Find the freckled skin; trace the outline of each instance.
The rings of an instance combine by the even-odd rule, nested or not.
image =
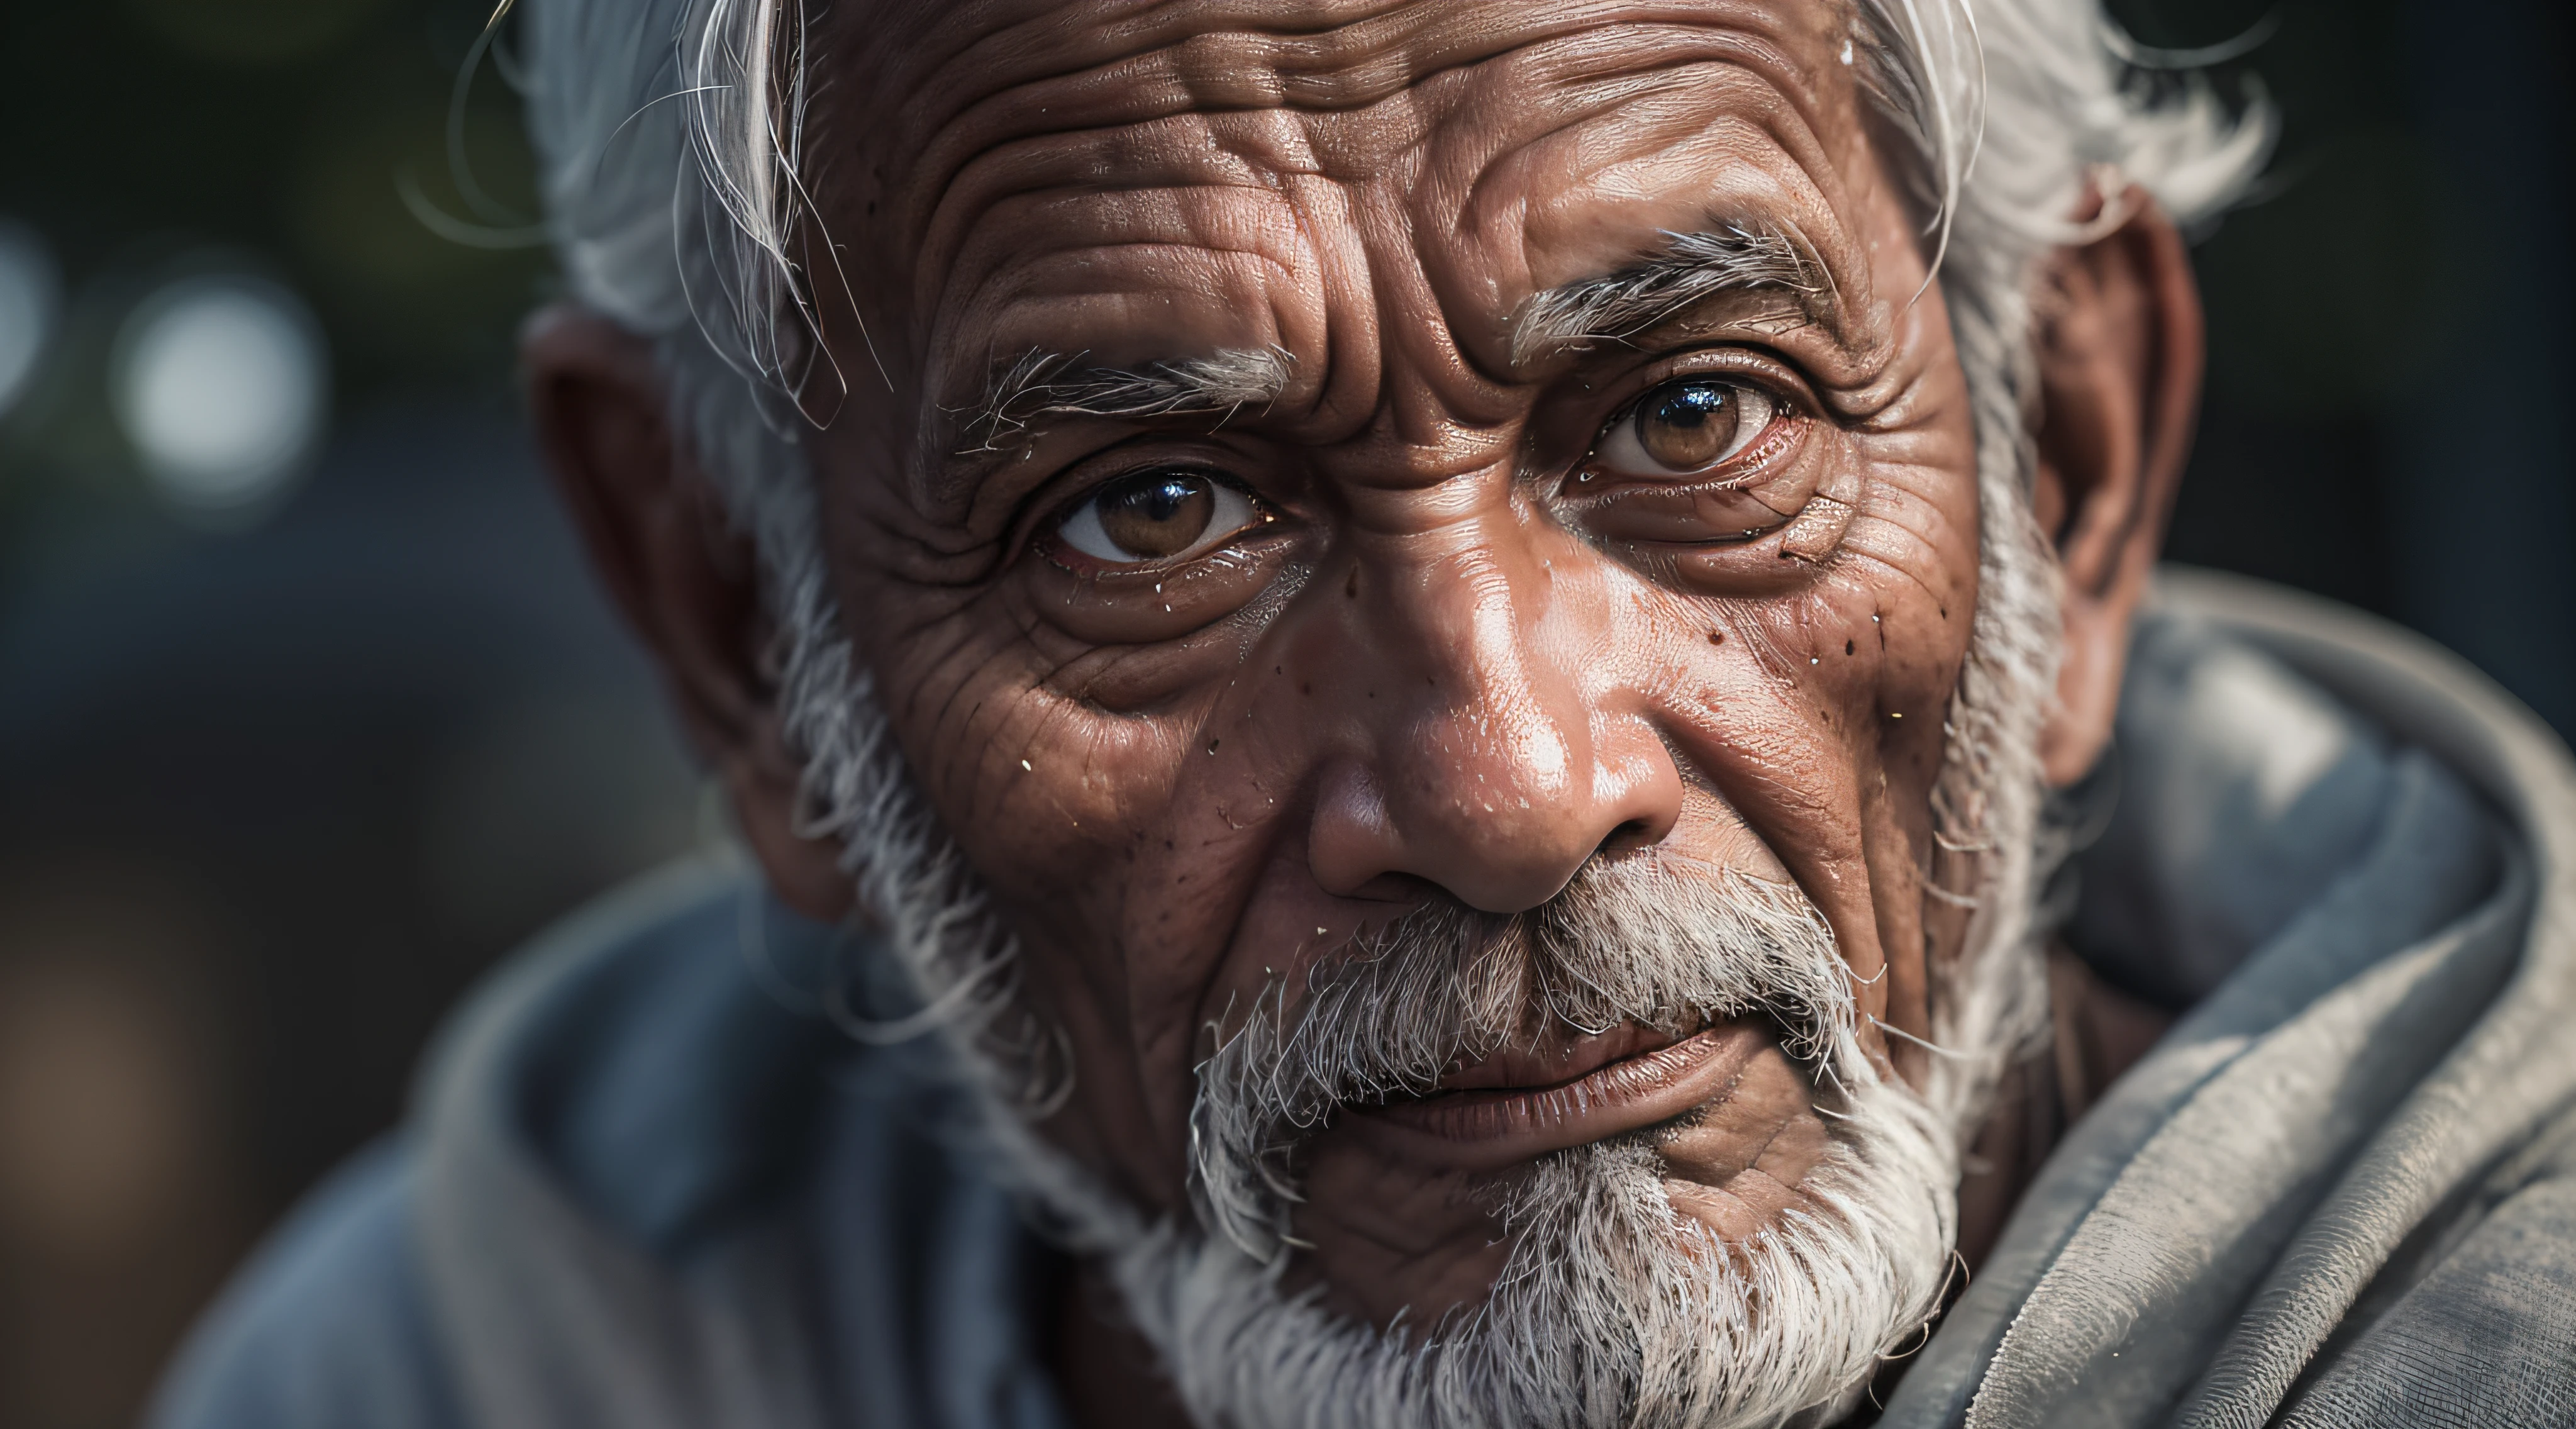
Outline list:
[[[906,755],[1023,942],[1029,1000],[1072,1038],[1077,1095],[1043,1130],[1146,1206],[1186,1205],[1187,1110],[1213,1025],[1434,888],[1488,911],[1539,905],[1592,857],[1678,855],[1800,885],[1834,927],[1866,1014],[1923,1036],[1930,782],[1976,603],[1978,517],[1970,414],[1940,295],[1864,124],[1839,7],[1803,0],[1655,4],[1093,3],[843,4],[818,46],[834,79],[817,120],[819,216],[853,285],[819,294],[851,393],[814,445],[836,590]],[[1429,1315],[1483,1293],[1501,1254],[1473,1187],[1327,1135],[1311,1155],[1303,1269],[1355,1313]],[[1776,297],[1733,297],[1633,339],[1514,368],[1509,319],[1532,293],[1631,266],[1678,232],[1726,221],[1797,233],[1840,301],[1829,321],[1782,323]],[[1035,347],[1127,364],[1268,345],[1290,360],[1289,390],[1266,409],[1166,424],[1070,423],[978,455],[944,414],[973,399],[994,365]],[[1578,491],[1574,476],[1602,429],[1657,382],[1701,370],[1764,383],[1785,406],[1786,453],[1745,496]],[[1803,1078],[1775,1051],[1663,1142],[1679,1209],[1738,1239],[1797,1204],[1824,1142]],[[1051,520],[1112,475],[1174,460],[1226,473],[1276,517],[1218,552],[1147,572],[1072,569],[1048,543]],[[1754,539],[1731,540],[1751,500],[1784,519]],[[851,314],[888,359],[881,383]]]

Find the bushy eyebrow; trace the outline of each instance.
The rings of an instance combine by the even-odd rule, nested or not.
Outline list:
[[[1557,353],[1632,339],[1723,293],[1773,289],[1792,294],[1809,310],[1830,309],[1834,288],[1820,261],[1788,234],[1770,229],[1728,225],[1701,233],[1667,233],[1668,247],[1651,259],[1602,277],[1585,279],[1531,296],[1513,316],[1509,340],[1512,363],[1520,369]]]
[[[1723,293],[1768,290],[1792,294],[1809,313],[1830,312],[1833,289],[1822,265],[1804,245],[1778,229],[1728,225],[1700,233],[1668,233],[1665,251],[1628,268],[1542,292],[1525,301],[1511,319],[1510,353],[1516,368],[1567,350],[1632,339]],[[1195,416],[1227,418],[1247,407],[1265,407],[1283,395],[1291,378],[1292,356],[1274,345],[1122,366],[1090,362],[1089,355],[1034,349],[995,369],[977,399],[946,412],[963,436],[962,456],[990,454],[1048,420],[1077,417],[1130,421]]]
[[[960,418],[970,454],[992,452],[1040,422],[1069,416],[1124,420],[1195,416],[1227,417],[1246,407],[1269,405],[1286,391],[1292,365],[1289,353],[1276,347],[1219,350],[1204,356],[1158,361],[1130,368],[1090,363],[1086,355],[1032,351],[995,371],[982,397],[950,415]]]

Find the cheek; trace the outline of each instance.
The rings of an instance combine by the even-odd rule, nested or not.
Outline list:
[[[1938,726],[1967,656],[1980,592],[1978,505],[1971,477],[1930,473],[1917,468],[1883,484],[1869,508],[1855,520],[1843,543],[1847,586],[1834,602],[1844,612],[1865,611],[1867,628],[1857,641],[1878,646],[1874,695],[1889,738]],[[1911,721],[1913,730],[1895,728]]]
[[[965,711],[962,717],[898,718],[896,733],[915,757],[923,790],[986,884],[1008,904],[1023,907],[1081,907],[1116,893],[1149,830],[1161,827],[1187,759],[1188,719],[1118,715],[1033,683],[1025,671],[996,672],[988,665],[939,702],[940,709]]]
[[[1801,591],[1769,600],[1702,608],[1708,631],[1676,672],[1670,707],[1683,726],[1681,737],[1725,761],[1758,771],[1756,782],[1796,817],[1832,820],[1849,801],[1848,789],[1890,736],[1929,707],[1937,730],[1938,693],[1945,665],[1938,652],[1908,648],[1899,632],[1911,617],[1890,611],[1889,591],[1836,572],[1812,577]]]
[[[1848,936],[1872,917],[1868,865],[1903,851],[1872,842],[1886,830],[1919,843],[1945,746],[1944,716],[1964,662],[1977,594],[1977,502],[1964,442],[1939,432],[1877,447],[1858,439],[1862,473],[1839,543],[1820,564],[1776,561],[1794,572],[1794,584],[1770,594],[1724,601],[1669,591],[1667,620],[1698,618],[1698,631],[1663,633],[1677,654],[1664,705],[1679,752],[1717,780],[1718,793],[1775,852]]]
[[[1288,781],[1259,753],[1269,742],[1239,719],[1223,680],[1142,712],[1123,712],[1059,688],[1068,666],[1049,665],[1026,644],[937,643],[932,633],[890,648],[878,672],[883,687],[912,693],[887,711],[893,731],[935,813],[1023,941],[1125,1005],[1139,994],[1122,983],[1142,975],[1187,977],[1222,941],[1250,866],[1262,859]]]

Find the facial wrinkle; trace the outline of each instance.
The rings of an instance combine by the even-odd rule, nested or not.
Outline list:
[[[1390,432],[1399,440],[1417,448],[1451,453],[1445,464],[1458,467],[1465,452],[1478,454],[1465,460],[1478,468],[1504,459],[1525,415],[1513,387],[1484,373],[1461,347],[1458,312],[1447,302],[1411,233],[1417,216],[1398,204],[1394,195],[1372,192],[1385,238],[1363,244],[1374,260],[1381,309],[1419,320],[1390,323],[1383,329],[1385,383],[1379,399]]]
[[[1365,140],[1346,124],[1311,115],[1281,124],[1279,115],[1241,116],[1251,124],[1223,122],[1228,116],[1199,116],[1160,135],[1126,131],[1088,137],[1062,135],[1059,143],[1033,142],[1025,154],[989,156],[993,168],[1027,167],[1017,178],[1000,174],[964,174],[940,202],[942,234],[933,246],[977,242],[963,235],[986,226],[980,220],[997,205],[1035,193],[1063,193],[1069,210],[1100,197],[1080,184],[1083,173],[1115,170],[1131,177],[1138,161],[1164,165],[1185,185],[1225,189],[1295,185],[1300,173],[1310,176],[1343,167],[1332,155],[1347,136],[1359,143],[1350,163],[1374,170],[1374,181],[1359,194],[1346,193],[1368,223],[1362,246],[1392,250],[1406,266],[1420,269],[1410,228],[1424,221],[1439,222],[1446,216],[1419,213],[1410,193],[1392,209],[1393,192],[1419,187],[1419,175],[1400,172],[1443,119],[1418,86],[1397,92],[1365,118]],[[1441,282],[1419,272],[1398,299],[1418,296],[1438,314],[1438,323],[1400,325],[1415,331],[1396,338],[1434,349],[1416,353],[1453,399],[1495,385],[1461,347],[1454,329],[1462,315],[1436,300]],[[1274,271],[1242,274],[1239,308],[1288,275]],[[921,272],[924,306],[931,304],[939,277],[935,263]],[[1324,228],[1292,204],[1291,211],[1305,232],[1320,242]],[[1498,410],[1473,416],[1487,421],[1500,414],[1499,392],[1476,394],[1497,399],[1473,404]],[[1294,268],[1295,262],[1262,254],[1263,265],[1272,270]],[[1422,343],[1419,336],[1447,329],[1447,342]],[[1199,208],[1230,203],[1221,192],[1209,194]],[[1084,142],[1107,145],[1104,152],[1078,151]],[[1063,264],[1080,264],[1080,254],[1055,255]],[[1176,196],[1175,206],[1192,207],[1192,199]],[[969,193],[976,185],[990,185],[990,193]],[[1281,295],[1271,298],[1275,307],[1291,300]],[[1382,253],[1374,260],[1382,268],[1390,255]]]
[[[914,296],[918,311],[935,315],[942,290],[954,287],[961,267],[971,276],[982,230],[1015,227],[1014,220],[1045,215],[1074,225],[1051,234],[1067,248],[1078,247],[1086,229],[1095,232],[1094,247],[1153,240],[1220,248],[1228,224],[1225,206],[1279,194],[1288,177],[1308,168],[1295,151],[1265,150],[1243,125],[1192,118],[1020,145],[981,157],[941,195],[922,246]],[[1232,143],[1220,141],[1219,129],[1235,131]],[[1114,171],[1115,185],[1100,181]]]
[[[1285,117],[1273,112],[1270,124],[1257,124],[1262,116],[1244,115],[1261,130],[1257,138],[1239,125],[1218,126],[1209,115],[1190,115],[1191,123],[1168,135],[1125,134],[1097,136],[1109,149],[1075,165],[1063,183],[1046,184],[1034,173],[1000,186],[1003,193],[1034,194],[1055,192],[1091,199],[1099,195],[1082,184],[1083,173],[1132,172],[1134,162],[1158,155],[1195,186],[1276,188],[1299,172],[1314,173],[1337,167],[1332,152],[1344,148],[1349,125],[1332,126],[1318,138],[1317,114],[1298,122],[1275,122]],[[1421,14],[1408,7],[1324,7],[1319,7],[1327,20],[1340,25],[1339,15],[1360,13],[1362,30],[1375,23],[1378,31],[1354,37],[1337,31],[1327,44],[1312,34],[1287,36],[1250,32],[1201,35],[1177,43],[1171,63],[1191,76],[1200,102],[1209,97],[1204,78],[1232,44],[1238,53],[1246,39],[1263,40],[1274,71],[1293,63],[1319,66],[1328,72],[1333,65],[1351,66],[1353,54],[1381,59],[1403,48],[1396,42],[1412,32],[1406,26],[1378,23],[1391,17],[1413,16],[1406,24],[1419,29]],[[1418,61],[1407,70],[1411,86],[1378,85],[1395,103],[1379,106],[1387,112],[1367,115],[1373,135],[1348,157],[1362,168],[1390,147],[1400,151],[1418,148],[1426,123],[1419,97],[1432,86],[1426,77],[1450,72]],[[1612,72],[1623,68],[1617,48],[1594,41],[1555,47],[1568,53],[1564,60],[1534,48],[1554,31],[1548,26],[1524,27],[1531,65],[1573,70],[1587,63]],[[1709,41],[1733,41],[1734,49],[1760,55],[1743,61],[1755,69],[1785,75],[1793,71],[1776,46],[1729,34],[1713,36],[1685,28],[1681,33]],[[1454,42],[1434,47],[1443,62],[1469,63],[1505,55],[1510,47],[1492,35],[1463,50]],[[1222,14],[1222,7],[1173,6],[1143,29],[1169,37],[1182,14]],[[975,226],[974,206],[954,203],[961,195],[952,184],[939,202],[958,211],[955,229]],[[1445,367],[1461,377],[1477,371],[1452,333]],[[925,310],[936,305],[937,264],[923,266],[920,299]],[[1102,92],[1133,112],[1135,86],[1108,83],[1100,76]],[[1307,102],[1289,85],[1268,90],[1282,103]],[[1046,111],[1051,123],[1062,125],[1066,120],[1055,105],[1041,103],[1022,107]],[[1263,275],[1249,274],[1238,280],[1254,291],[1266,287]],[[1043,169],[1048,155],[1032,153],[1021,158]],[[1265,253],[1257,261],[1276,267],[1290,266]],[[1460,316],[1441,306],[1442,321],[1454,324]],[[1269,273],[1268,278],[1293,283],[1290,273]],[[1501,63],[1518,66],[1521,56],[1509,55]],[[1057,129],[1056,138],[1071,141],[1076,137]],[[1773,105],[1781,108],[1782,97],[1774,94]],[[1792,98],[1785,108],[1801,108]],[[1614,97],[1599,102],[1616,106]]]
[[[1407,59],[1398,35],[1343,44],[1346,55],[1315,55],[1311,40],[1293,44],[1251,29],[1205,34],[1199,6],[1160,7],[1161,22],[1121,43],[1115,27],[1096,26],[1097,5],[1063,6],[1061,41],[998,58],[977,47],[923,78],[912,99],[932,120],[911,135],[906,151],[920,154],[918,196],[936,201],[958,186],[964,173],[995,153],[1073,135],[1141,127],[1188,116],[1279,111],[1330,113],[1363,109],[1419,80],[1421,63]],[[1373,57],[1380,75],[1354,85],[1327,79]],[[932,216],[924,206],[910,220],[926,235]],[[1431,24],[1428,14],[1415,17],[1408,29]]]
[[[1441,286],[1453,301],[1499,290],[1551,288],[1606,277],[1618,266],[1647,261],[1679,235],[1719,231],[1727,225],[1784,233],[1800,246],[1811,271],[1795,287],[1822,286],[1829,297],[1865,297],[1865,254],[1846,237],[1834,196],[1846,188],[1838,175],[1811,171],[1825,149],[1807,128],[1801,106],[1782,99],[1778,77],[1735,56],[1675,63],[1657,50],[1655,68],[1639,71],[1631,48],[1627,68],[1571,91],[1555,55],[1531,56],[1529,75],[1510,77],[1511,92],[1542,99],[1548,122],[1464,155],[1443,154],[1430,183],[1464,195],[1455,215],[1441,215],[1460,235],[1518,230],[1517,252],[1494,252],[1482,268],[1442,275]],[[1473,358],[1500,377],[1517,372],[1504,319],[1498,315],[1466,345]],[[1630,213],[1641,230],[1629,252],[1600,254],[1591,238],[1607,203],[1608,211]],[[1866,353],[1824,354],[1827,380],[1870,364]],[[1842,322],[1822,330],[1866,350],[1868,326]],[[1710,49],[1722,48],[1696,31],[1685,37]],[[1794,323],[1800,309],[1787,306],[1782,313]]]
[[[1635,6],[1484,4],[1477,23],[1449,23],[1456,0],[1394,6],[1320,6],[1332,28],[1288,35],[1255,23],[1260,6],[1198,4],[1159,6],[1140,24],[1100,23],[1097,5],[1062,6],[1043,24],[1044,38],[1031,42],[1015,27],[963,48],[954,59],[897,88],[903,102],[883,106],[905,132],[895,151],[919,154],[927,194],[944,194],[979,157],[1022,141],[1145,124],[1186,114],[1284,109],[1322,115],[1360,112],[1462,69],[1481,67],[1518,51],[1562,51],[1566,71],[1635,72],[1637,54],[1653,54],[1656,68],[1678,61],[1675,43],[1744,65],[1777,85],[1807,79],[1773,45],[1743,30],[1755,16],[1709,7],[1662,7],[1646,12],[1675,33],[1620,47],[1582,33],[1609,13]]]
[[[1132,21],[1102,18],[1102,4],[1047,5],[1036,22],[1005,26],[962,46],[938,45],[955,56],[904,89],[936,133],[978,136],[969,151],[1022,135],[1102,127],[1198,110],[1292,108],[1324,112],[1362,108],[1442,70],[1473,64],[1507,50],[1581,27],[1585,8],[1484,4],[1485,23],[1450,24],[1457,0],[1310,5],[1307,22],[1281,22],[1272,3],[1229,2],[1155,5]],[[923,151],[940,168],[956,167],[955,152]],[[957,24],[989,23],[989,17],[967,14]]]
[[[1597,80],[1576,66],[1545,75],[1546,83],[1584,93],[1595,86],[1612,92],[1592,113],[1617,114],[1631,149],[1615,161],[1591,166],[1595,176],[1612,177],[1621,164],[1670,153],[1691,137],[1735,125],[1788,161],[1771,165],[1743,153],[1745,176],[1771,188],[1745,190],[1740,213],[1712,212],[1708,218],[1760,221],[1784,227],[1828,287],[1853,304],[1870,292],[1868,255],[1838,218],[1860,210],[1852,172],[1874,177],[1864,130],[1836,119],[1851,91],[1848,74],[1799,66],[1778,40],[1741,11],[1732,11],[1733,26],[1678,26],[1645,45],[1622,48],[1601,44]],[[1649,68],[1635,65],[1639,52],[1657,57]],[[1550,64],[1559,57],[1552,51],[1532,58]],[[1711,112],[1725,116],[1715,129],[1708,124]]]
[[[1021,357],[1029,340],[1071,351],[1067,339],[1108,344],[1087,354],[1107,365],[1199,360],[1215,349],[1277,349],[1293,357],[1321,355],[1327,285],[1325,237],[1338,232],[1331,213],[1307,215],[1302,206],[1336,199],[1332,186],[1300,182],[1297,127],[1245,116],[1214,126],[1195,116],[1153,144],[1132,132],[1096,137],[1116,151],[1108,156],[1025,153],[1011,159],[1034,167],[987,193],[954,193],[936,239],[938,260],[924,262],[915,278],[917,309],[931,315],[933,352],[986,351],[999,364]],[[1120,302],[1112,321],[1048,318],[1047,307],[1088,302]],[[1105,166],[1123,166],[1121,188],[1104,191],[1084,176]],[[956,403],[958,379],[981,380],[982,371],[953,372],[932,378]],[[1175,293],[1204,309],[1198,322],[1172,307]],[[1176,289],[1170,282],[1174,266],[1193,271]]]

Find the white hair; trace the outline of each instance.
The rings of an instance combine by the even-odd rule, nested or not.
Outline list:
[[[739,527],[755,541],[782,636],[788,733],[807,756],[812,833],[840,838],[867,903],[891,922],[889,942],[928,1003],[924,1015],[887,1036],[939,1027],[1016,1116],[996,1115],[993,1133],[1081,1239],[1111,1251],[1125,1293],[1195,1405],[1240,1404],[1262,1376],[1335,1375],[1353,1397],[1347,1414],[1300,1395],[1309,1422],[1364,1422],[1362,1399],[1390,1411],[1449,1385],[1444,1422],[1477,1422],[1471,1356],[1405,1358],[1384,1340],[1348,1341],[1311,1302],[1281,1299],[1268,1261],[1141,1219],[1044,1146],[1024,1114],[1066,1090],[1055,1036],[1014,1006],[1014,948],[958,850],[917,795],[846,641],[827,581],[794,393],[820,355],[793,239],[805,217],[799,155],[805,99],[802,11],[778,0],[525,0],[528,102],[555,243],[572,297],[657,343],[678,422]],[[1935,897],[1971,908],[1967,955],[1933,968],[1933,1055],[1919,1096],[1877,1082],[1861,1062],[1827,1060],[1854,1081],[1836,1186],[1872,1157],[1934,1187],[1928,1206],[1841,1203],[1842,1228],[1910,1267],[1884,1286],[1838,1282],[1854,1244],[1781,1235],[1746,1269],[1778,1310],[1819,1284],[1880,1327],[1851,1345],[1806,1346],[1772,1378],[1826,1394],[1849,1390],[1885,1327],[1930,1313],[1920,1251],[1928,1233],[1948,1248],[1958,1156],[2002,1068],[2046,1028],[2045,988],[2032,929],[2042,857],[2037,735],[2054,687],[2059,625],[2056,565],[2030,511],[2033,287],[2048,252],[2087,235],[2069,216],[2090,183],[2109,201],[2134,181],[2186,225],[2217,213],[2260,165],[2272,135],[2268,113],[2231,116],[2204,85],[2139,83],[2096,0],[1856,0],[1853,62],[1911,152],[1894,156],[1918,203],[1974,407],[1981,516],[1979,601],[1936,788]],[[1525,1223],[1642,1229],[1645,1209],[1600,1202],[1601,1188],[1640,1186],[1636,1147],[1608,1142],[1542,1171],[1520,1212]],[[1725,1317],[1670,1280],[1624,1312],[1569,1284],[1554,1289],[1650,1342],[1655,1305],[1694,1307],[1694,1345],[1779,1356],[1721,1332]],[[1701,1385],[1651,1417],[1680,1423],[1779,1422],[1785,1400],[1730,1401]],[[1201,1214],[1259,1239],[1260,1198],[1240,1177]],[[1541,1291],[1507,1276],[1487,1319],[1526,1312]],[[1227,1368],[1188,1359],[1192,1345],[1224,1347]]]

